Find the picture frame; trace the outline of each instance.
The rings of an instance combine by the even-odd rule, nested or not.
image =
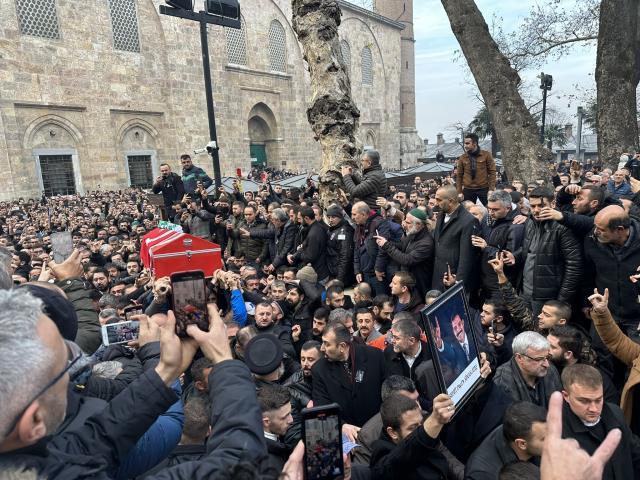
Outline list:
[[[473,320],[470,315],[463,282],[457,282],[430,305],[421,310],[421,326],[427,335],[428,344],[431,351],[435,373],[440,392],[448,394],[452,398],[457,414],[484,381],[480,374],[480,355],[475,330],[471,324]]]

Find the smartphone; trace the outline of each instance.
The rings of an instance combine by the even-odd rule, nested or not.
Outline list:
[[[204,331],[208,331],[209,327],[209,321],[207,313],[206,292],[205,276],[203,271],[197,270],[198,271],[178,272],[172,274],[170,278],[172,289],[172,307],[176,320],[176,334],[181,337],[187,337],[186,328],[189,324],[195,324]]]
[[[103,345],[110,345],[126,343],[138,339],[139,333],[139,321],[127,321],[105,325],[101,326]]]
[[[304,460],[306,480],[326,480],[342,478],[344,474],[344,467],[342,451],[342,437],[341,432],[340,409],[338,404],[334,403],[328,405],[302,410],[302,436],[305,446],[305,453]]]
[[[137,315],[141,315],[144,313],[144,309],[140,306],[134,305],[133,306],[129,306],[124,309],[124,313],[125,319],[128,321],[132,319],[130,318]]]
[[[72,236],[70,231],[64,231],[62,232],[53,232],[50,237],[53,257],[54,261],[59,264],[65,261],[73,252],[73,243]]]

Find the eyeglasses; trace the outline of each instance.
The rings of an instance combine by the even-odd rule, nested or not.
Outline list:
[[[532,357],[528,355],[524,354],[518,354],[529,359],[535,362],[540,363],[544,362],[545,360],[550,362],[552,358],[552,355],[550,354],[547,355],[542,357]]]
[[[69,360],[65,368],[42,388],[27,402],[25,407],[19,412],[11,423],[9,429],[5,431],[8,434],[12,432],[28,407],[37,399],[41,396],[48,390],[52,387],[66,375],[83,356],[81,352],[71,360]]]

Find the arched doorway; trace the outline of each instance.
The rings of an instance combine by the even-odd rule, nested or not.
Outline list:
[[[277,150],[274,146],[277,136],[277,125],[275,117],[271,109],[265,103],[257,103],[251,110],[249,114],[248,125],[250,144],[251,167],[263,168],[269,165],[278,166],[278,154]]]

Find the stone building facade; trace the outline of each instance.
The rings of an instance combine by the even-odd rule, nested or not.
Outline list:
[[[8,0],[0,2],[0,170],[5,178],[0,199],[89,191],[95,189],[119,189],[131,184],[146,186],[158,173],[159,165],[165,161],[177,170],[179,155],[207,145],[208,130],[198,23],[158,14],[159,0],[96,0],[89,3],[76,0]],[[247,171],[253,158],[276,168],[304,171],[319,168],[319,148],[305,117],[310,81],[292,25],[290,0],[242,0],[242,30],[210,25],[208,33],[213,90],[222,175],[233,175],[237,167]],[[350,72],[354,99],[361,111],[360,142],[380,150],[386,168],[408,167],[407,131],[415,128],[415,103],[411,98],[412,76],[402,69],[401,61],[414,60],[403,36],[409,17],[397,21],[341,0],[343,17],[340,29],[343,56]],[[194,162],[212,174],[210,158],[206,154],[194,156]],[[376,5],[376,10],[395,18],[393,9],[385,10]]]

